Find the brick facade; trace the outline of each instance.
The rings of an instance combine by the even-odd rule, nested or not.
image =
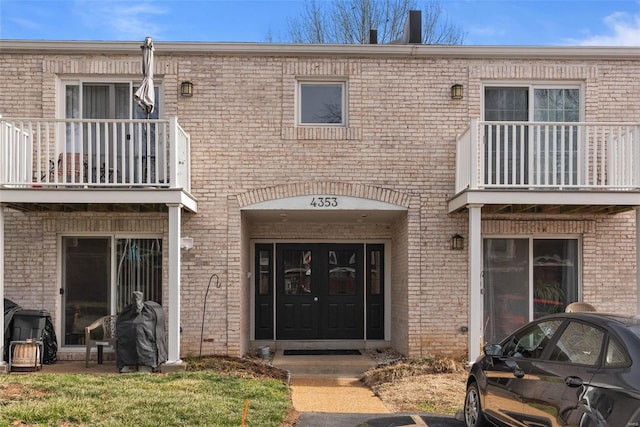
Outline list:
[[[487,57],[456,55],[365,54],[355,48],[346,54],[278,54],[267,48],[263,54],[209,50],[198,54],[157,44],[155,78],[160,87],[159,109],[162,117],[177,116],[181,126],[191,135],[192,191],[198,201],[198,214],[183,214],[182,235],[194,238],[194,248],[182,253],[181,276],[181,347],[183,355],[199,353],[201,323],[205,323],[203,353],[242,355],[251,350],[252,241],[332,240],[337,241],[386,241],[389,245],[390,281],[388,285],[390,333],[387,340],[395,349],[412,356],[463,352],[468,322],[468,252],[449,249],[451,234],[468,234],[466,213],[448,214],[447,202],[454,194],[456,136],[482,113],[482,84],[488,82],[522,83],[567,82],[582,84],[586,121],[636,121],[640,115],[640,105],[632,94],[640,93],[640,57],[629,59],[574,57]],[[60,235],[121,234],[149,235],[167,238],[168,221],[164,214],[74,213],[23,213],[5,209],[5,295],[24,306],[47,308],[57,320],[60,312]],[[636,312],[636,278],[635,213],[629,212],[616,215],[483,215],[482,234],[488,236],[578,236],[581,247],[581,297],[605,310]],[[24,52],[0,54],[0,112],[5,117],[55,117],[61,98],[58,82],[62,78],[139,80],[139,49],[130,53],[81,54]],[[388,223],[343,224],[337,229],[321,222],[289,224],[254,221],[242,215],[245,208],[257,203],[313,194],[327,194],[367,199],[403,207],[404,211]],[[296,80],[338,77],[347,80],[347,127],[300,127],[295,124]],[[194,97],[181,99],[177,90],[182,80],[194,82]],[[219,275],[221,287],[211,287],[203,318],[203,296],[212,273]],[[451,84],[462,83],[466,92],[463,100],[452,100],[449,94]]]

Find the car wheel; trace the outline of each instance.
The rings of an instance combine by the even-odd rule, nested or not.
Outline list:
[[[477,384],[474,382],[468,385],[464,405],[464,420],[467,427],[479,427],[486,426],[487,424],[483,415],[480,400],[480,396]]]

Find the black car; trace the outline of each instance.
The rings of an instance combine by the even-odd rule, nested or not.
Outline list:
[[[484,353],[472,366],[468,377],[463,419],[468,427],[492,425],[523,426],[598,426],[625,427],[640,426],[640,317],[583,312],[554,314],[535,320],[522,327],[499,343],[485,346]]]

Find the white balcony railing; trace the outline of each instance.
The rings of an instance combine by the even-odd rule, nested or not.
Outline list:
[[[489,122],[472,120],[470,125],[457,139],[456,168],[456,193],[469,189],[545,189],[640,190],[640,125],[627,123],[529,122]]]
[[[0,186],[32,188],[40,188],[49,186],[90,188],[95,187],[140,187],[181,188],[190,192],[190,137],[178,124],[176,118],[165,120],[88,120],[66,119],[55,120],[37,119],[0,119]]]

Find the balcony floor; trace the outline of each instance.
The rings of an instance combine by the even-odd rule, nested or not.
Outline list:
[[[604,190],[534,190],[489,189],[485,190],[466,190],[456,195],[448,201],[448,209],[449,213],[463,212],[471,205],[481,205],[483,213],[492,214],[546,214],[550,215],[563,214],[583,215],[604,214],[613,215],[635,209],[640,207],[640,189],[635,191],[627,190],[622,191]]]
[[[3,206],[25,212],[120,212],[124,213],[167,212],[169,205],[182,205],[187,211],[197,212],[197,201],[191,194],[181,189],[145,187],[134,188],[7,188],[0,187],[0,198]]]

